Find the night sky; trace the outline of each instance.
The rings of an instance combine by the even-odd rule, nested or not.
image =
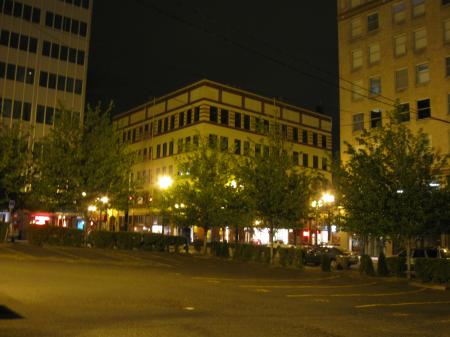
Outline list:
[[[149,0],[137,0],[119,1],[95,0],[94,4],[87,90],[87,101],[92,104],[99,101],[106,103],[113,99],[115,106],[114,113],[121,112],[201,79],[206,78],[266,96],[273,97],[295,105],[314,110],[320,105],[324,113],[333,116],[336,136],[338,117],[338,89],[336,85],[338,72],[337,47],[336,2],[331,0],[308,1],[261,1]]]

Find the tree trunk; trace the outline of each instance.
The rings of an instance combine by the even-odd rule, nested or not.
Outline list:
[[[270,264],[273,264],[274,262],[274,258],[273,235],[274,227],[272,221],[270,224],[269,238],[270,244]]]
[[[412,279],[411,278],[411,240],[408,236],[406,244],[406,260],[407,268],[406,275],[408,280]]]
[[[204,228],[204,232],[203,249],[203,254],[206,255],[207,253],[207,238],[208,228],[206,227]]]

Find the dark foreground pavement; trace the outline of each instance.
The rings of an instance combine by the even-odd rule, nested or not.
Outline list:
[[[54,336],[107,337],[150,336],[160,337],[171,336],[208,336],[212,337],[231,336],[305,336],[314,337],[391,336],[450,337],[450,292],[410,287],[405,281],[390,279],[365,278],[354,272],[321,273],[317,268],[308,268],[304,271],[287,270],[258,265],[157,253],[47,247],[39,248],[21,244],[1,244],[0,249],[0,337],[33,336],[50,337]]]

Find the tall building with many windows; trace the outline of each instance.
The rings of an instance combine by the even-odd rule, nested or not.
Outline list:
[[[355,143],[355,137],[364,129],[375,128],[387,122],[387,112],[393,110],[396,100],[401,106],[400,120],[414,130],[422,129],[429,135],[432,145],[444,153],[450,153],[450,0],[338,0],[340,91],[340,130],[341,153],[345,150],[344,142]],[[450,169],[443,174],[450,175]],[[345,153],[341,156],[345,161]]]
[[[54,121],[58,108],[63,107],[71,111],[75,118],[82,118],[84,112],[90,29],[92,10],[92,0],[0,0],[0,102],[1,124],[10,125],[18,121],[30,125],[33,139],[39,138],[46,134]]]
[[[322,172],[326,178],[331,179],[330,164],[332,145],[331,131],[332,121],[330,117],[252,93],[207,80],[202,80],[173,92],[123,113],[114,118],[114,125],[122,142],[128,142],[139,160],[134,167],[133,178],[144,182],[141,194],[134,199],[129,215],[129,224],[138,230],[144,227],[150,228],[158,222],[149,213],[148,203],[159,177],[177,175],[175,157],[195,145],[202,139],[206,139],[217,144],[223,149],[238,155],[264,155],[270,149],[263,143],[264,133],[276,121],[288,142],[292,144],[291,153],[292,159],[296,165],[302,166],[309,170],[316,170]],[[123,213],[119,218],[119,224],[123,224]]]

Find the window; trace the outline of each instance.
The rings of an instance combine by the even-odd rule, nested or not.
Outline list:
[[[58,74],[57,81],[57,89],[61,91],[65,91],[66,79],[66,77],[59,75]]]
[[[428,63],[424,63],[416,66],[416,84],[423,84],[429,82],[430,78],[429,70],[429,66]]]
[[[179,139],[178,140],[177,144],[178,154],[179,154],[183,152],[183,139],[181,138]]]
[[[327,146],[327,137],[324,135],[322,135],[321,138],[322,148],[326,148]]]
[[[50,107],[46,107],[46,113],[45,120],[45,124],[50,125],[54,124],[53,123],[54,115],[54,108]]]
[[[162,132],[162,119],[159,119],[158,122],[157,130],[158,134],[161,134]]]
[[[37,105],[36,119],[36,123],[44,123],[45,113],[45,107],[41,105]]]
[[[77,53],[77,64],[80,65],[84,65],[84,59],[85,55],[84,51],[80,50],[78,50]],[[66,50],[66,54],[67,55],[67,52]],[[60,58],[63,59],[63,57]],[[66,58],[68,57],[66,56]]]
[[[199,144],[199,135],[194,135],[193,138],[193,144],[195,148],[198,148]]]
[[[240,155],[241,153],[241,141],[239,139],[235,139],[234,144],[234,154]]]
[[[414,47],[415,51],[419,51],[427,47],[427,37],[425,27],[413,32]]]
[[[398,24],[404,22],[406,17],[405,9],[405,5],[403,2],[399,2],[401,3],[394,4],[392,9],[393,11],[393,22]]]
[[[406,34],[402,34],[394,37],[394,55],[398,57],[399,56],[405,55],[407,50],[406,49]]]
[[[303,167],[308,167],[309,165],[309,163],[308,154],[304,153],[302,156]]]
[[[354,70],[359,68],[362,66],[363,62],[362,50],[361,49],[357,49],[357,50],[352,51],[352,69]]]
[[[229,119],[229,114],[228,110],[222,109],[221,110],[221,117],[220,115],[221,124],[223,124],[228,125]]]
[[[215,148],[217,145],[217,135],[211,134],[209,136],[209,146],[213,148]]]
[[[41,15],[40,9],[34,7],[33,9],[32,16],[32,22],[35,23],[40,23],[40,13]]]
[[[371,128],[375,128],[383,126],[382,125],[382,112],[379,110],[372,110],[370,113],[370,124]]]
[[[359,131],[364,129],[364,115],[363,113],[353,114],[353,131]]]
[[[66,87],[66,91],[72,93],[74,90],[74,79],[69,77],[68,79],[67,77]]]
[[[406,122],[410,120],[410,110],[409,103],[402,103],[404,104],[399,104],[397,110],[398,111],[397,120],[400,122]]]
[[[450,41],[450,20],[446,20],[445,22],[444,20],[444,41],[445,43],[449,43]]]
[[[188,109],[186,113],[186,124],[191,124],[192,122],[192,110],[190,109]]]
[[[210,107],[210,121],[215,122],[217,123],[218,121],[218,112],[217,107],[211,106]]]
[[[250,130],[250,116],[248,115],[244,115],[244,129],[249,130]]]
[[[82,81],[78,79],[76,79],[75,82],[75,91],[74,89],[75,94],[77,94],[81,95],[82,89]]]
[[[4,78],[6,70],[6,64],[4,62],[0,62],[0,78]],[[1,102],[1,97],[0,100]]]
[[[441,4],[444,5],[442,6],[450,4],[450,0],[441,0]]]
[[[373,77],[369,79],[369,86],[370,94],[373,95],[377,95],[381,94],[381,79],[378,75],[377,77]]]
[[[313,131],[312,137],[313,141],[313,145],[316,146],[318,145],[318,134],[314,132]]]
[[[8,64],[7,67],[6,74],[6,78],[10,80],[15,80],[16,72],[16,65],[12,64]]]
[[[42,55],[46,56],[50,56],[51,43],[47,41],[44,41],[42,47]]]
[[[29,42],[29,37],[24,35],[20,35],[19,42],[19,49],[25,51],[27,51]]]
[[[431,117],[431,106],[430,99],[425,99],[421,100],[418,100],[417,103],[417,117],[418,119],[422,119],[426,118]]]
[[[404,69],[396,70],[395,73],[395,87],[397,91],[407,88],[408,84],[408,72],[406,68]]]
[[[298,142],[299,137],[298,136],[298,128],[294,127],[293,128],[293,140],[294,142]]]
[[[163,146],[162,152],[162,156],[165,157],[167,156],[167,143],[164,143]]]
[[[165,117],[164,120],[164,132],[167,132],[169,128],[169,121],[168,117]]]
[[[425,0],[412,0],[412,16],[413,18],[421,16],[425,14]]]
[[[56,89],[56,84],[57,78],[56,74],[49,74],[48,84],[48,88],[52,89]]]
[[[375,31],[379,28],[378,13],[373,13],[367,17],[367,30],[368,32]]]
[[[221,151],[227,151],[228,149],[228,137],[220,137],[220,147]]]
[[[13,106],[13,118],[15,119],[19,119],[21,118],[22,102],[20,101],[14,101]]]
[[[350,25],[351,33],[351,38],[356,38],[362,35],[362,22],[361,18],[357,18],[357,19],[352,20]]]
[[[248,141],[244,141],[244,155],[248,156],[250,153],[250,142]]]
[[[368,52],[368,60],[369,64],[374,64],[379,62],[380,60],[380,47],[379,43],[374,43],[376,44],[369,45]]]
[[[351,91],[352,96],[352,100],[354,101],[361,100],[364,96],[363,80],[358,80],[353,82],[352,83],[352,93]]]
[[[302,143],[304,144],[308,144],[308,132],[307,130],[303,130],[302,133]]]
[[[5,30],[2,30],[0,34],[0,44],[7,46],[9,45],[10,32]]]
[[[293,164],[295,165],[299,165],[299,153],[295,151],[293,153]]]
[[[172,141],[170,141],[169,146],[169,156],[173,155],[174,151],[174,142]]]
[[[161,156],[161,145],[159,144],[157,146],[156,157],[158,160]]]
[[[255,156],[260,156],[261,154],[261,144],[255,144]]]
[[[450,57],[446,57],[445,61],[446,69],[446,76],[450,76]]]
[[[25,102],[23,103],[22,120],[26,121],[30,121],[31,113],[31,104],[27,102]]]
[[[180,128],[184,126],[184,112],[180,112],[179,114],[179,118],[178,122],[180,123],[178,123]]]
[[[328,167],[327,166],[327,158],[322,158],[322,170],[325,170],[326,171]]]
[[[195,107],[194,112],[194,122],[195,122],[199,121],[200,113],[200,107]]]
[[[281,129],[282,137],[285,139],[287,139],[288,133],[287,125],[283,124],[281,125]]]
[[[235,112],[235,127],[237,128],[241,128],[241,113]]]

